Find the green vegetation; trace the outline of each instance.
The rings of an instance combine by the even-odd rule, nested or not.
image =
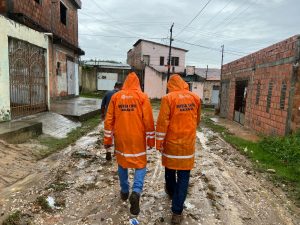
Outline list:
[[[45,158],[53,153],[65,148],[71,144],[77,141],[78,139],[86,134],[95,128],[100,122],[100,116],[96,116],[86,121],[82,122],[82,126],[75,129],[70,132],[67,137],[62,139],[58,139],[51,137],[46,137],[42,136],[38,138],[39,142],[43,145],[47,147],[47,150],[42,150],[37,153],[36,152],[36,157],[39,159]]]
[[[153,110],[159,110],[160,109],[161,99],[152,99],[150,100]]]
[[[80,97],[89,98],[93,98],[102,99],[104,96],[106,92],[107,91],[99,91],[95,92],[85,93],[80,93]]]
[[[255,142],[245,140],[230,133],[228,131],[225,127],[216,124],[208,118],[210,117],[204,116],[202,120],[203,123],[214,131],[220,133],[223,138],[234,147],[253,161],[256,168],[262,172],[267,172],[269,169],[270,174],[270,178],[274,181],[276,185],[281,185],[291,198],[295,200],[295,202],[299,207],[300,203],[300,136],[300,132],[284,137],[264,137],[261,141]]]
[[[41,208],[43,210],[46,212],[52,212],[53,210],[48,203],[47,199],[43,196],[41,196],[37,198],[36,202]]]
[[[30,221],[30,216],[28,215],[23,214],[19,211],[16,211],[11,214],[3,221],[2,225],[31,225],[32,223]]]

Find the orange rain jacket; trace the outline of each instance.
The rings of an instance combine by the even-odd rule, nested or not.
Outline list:
[[[168,83],[168,94],[162,98],[161,106],[156,129],[156,148],[162,152],[162,165],[170,169],[179,170],[191,170],[194,165],[194,159],[196,136],[196,129],[200,122],[201,102],[198,96],[188,90],[188,84],[177,74],[172,75]]]
[[[147,95],[141,91],[139,79],[135,73],[130,73],[125,80],[122,90],[114,94],[111,99],[106,116],[104,130],[104,145],[112,145],[114,136],[115,150],[118,164],[124,168],[144,168],[147,162],[146,155],[146,145],[153,148],[155,144],[155,133],[153,117],[151,105]]]

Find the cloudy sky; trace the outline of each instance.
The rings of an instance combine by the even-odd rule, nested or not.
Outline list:
[[[289,37],[300,33],[300,0],[294,0],[100,0],[82,0],[83,6],[79,13],[79,37],[80,47],[85,50],[86,54],[83,59],[115,60],[126,63],[126,56],[127,52],[137,40],[141,38],[168,44],[170,26],[174,21],[174,39],[173,46],[184,48],[190,51],[186,54],[186,64],[201,67],[220,67],[221,57],[221,45],[225,44],[225,53],[224,62],[226,63]]]

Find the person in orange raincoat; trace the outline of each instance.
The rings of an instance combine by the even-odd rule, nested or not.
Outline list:
[[[189,182],[190,172],[194,165],[196,136],[196,129],[200,122],[201,104],[200,98],[195,94],[189,91],[187,83],[177,74],[171,76],[167,86],[169,93],[162,98],[160,111],[156,128],[156,147],[162,154],[162,163],[165,168],[165,188],[166,192],[172,199],[172,224],[180,224],[182,219],[183,205],[186,198]]]
[[[104,144],[106,148],[112,147],[113,136],[114,138],[115,150],[118,166],[118,171],[121,189],[121,198],[125,201],[128,199],[129,195],[128,168],[134,168],[135,172],[134,181],[131,194],[129,200],[131,205],[130,212],[134,215],[138,215],[140,211],[139,202],[140,195],[142,191],[146,172],[146,165],[147,161],[146,154],[146,150],[147,146],[151,148],[155,146],[155,133],[153,117],[151,105],[147,95],[141,91],[139,79],[133,71],[127,77],[124,83],[122,90],[114,94],[109,105],[104,125]]]

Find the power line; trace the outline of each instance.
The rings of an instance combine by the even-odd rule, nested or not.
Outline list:
[[[218,17],[218,15],[222,13],[229,5],[233,0],[228,1],[230,2],[226,2],[228,3],[213,16],[203,25],[198,29],[201,30],[205,27],[207,27],[208,24],[212,21]],[[191,39],[195,37],[196,35],[196,33],[194,33],[194,34],[191,38]]]
[[[210,49],[209,50],[221,52],[222,51],[218,48],[210,47],[206,46],[193,43],[191,43],[184,41],[176,39],[174,41],[180,42],[185,44],[199,47],[206,49]],[[228,50],[224,51],[225,53],[238,56],[244,56],[248,54],[250,53],[248,53],[240,52],[231,50]]]
[[[200,15],[212,0],[208,0],[208,1],[196,15],[183,29],[181,29],[175,37],[179,36],[195,19]]]

